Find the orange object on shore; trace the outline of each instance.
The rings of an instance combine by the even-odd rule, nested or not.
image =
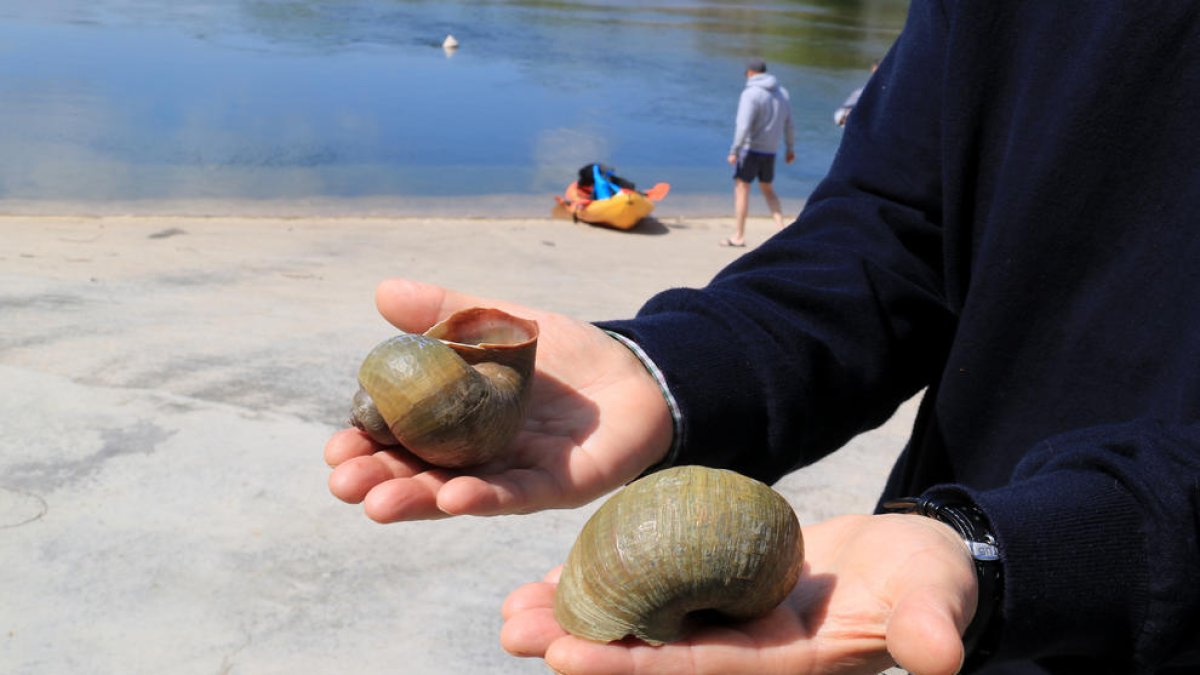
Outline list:
[[[579,188],[575,181],[566,188],[564,196],[555,198],[559,206],[567,210],[574,220],[626,230],[630,229],[653,211],[656,202],[661,200],[669,193],[670,185],[666,183],[658,183],[645,193],[623,188],[620,193],[610,198],[595,200],[591,199],[590,193]]]

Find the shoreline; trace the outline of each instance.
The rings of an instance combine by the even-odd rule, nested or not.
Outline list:
[[[109,217],[114,216],[220,218],[366,218],[527,219],[550,218],[555,194],[500,193],[457,196],[318,197],[287,199],[171,198],[167,199],[69,200],[0,199],[0,217]],[[721,193],[683,193],[672,191],[656,208],[652,217],[660,220],[705,218],[733,218],[733,195]],[[804,206],[805,199],[781,195],[785,214],[791,219]],[[770,217],[762,199],[752,192],[750,217]]]

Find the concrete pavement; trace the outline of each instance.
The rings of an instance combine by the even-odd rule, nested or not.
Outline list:
[[[506,593],[560,563],[592,508],[489,519],[469,518],[380,526],[328,494],[321,450],[328,435],[341,426],[361,356],[391,331],[373,309],[373,288],[382,277],[406,276],[592,319],[629,315],[652,293],[670,286],[701,284],[737,253],[715,245],[731,228],[719,220],[667,220],[642,232],[622,233],[546,219],[66,217],[0,217],[0,561],[0,673],[357,673],[542,673],[541,662],[511,658],[498,647],[499,610]],[[886,426],[778,485],[807,523],[845,512],[868,512],[911,422],[911,404]],[[768,220],[754,220],[749,231],[753,243],[771,234]]]

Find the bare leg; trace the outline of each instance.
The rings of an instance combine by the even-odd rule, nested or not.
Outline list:
[[[735,179],[734,193],[735,195],[735,224],[736,228],[735,235],[729,239],[734,244],[739,245],[745,243],[745,228],[749,203],[750,183],[743,181],[739,179]]]
[[[766,201],[773,218],[778,229],[782,229],[785,224],[780,200],[771,183],[767,183],[759,182],[760,189]]]

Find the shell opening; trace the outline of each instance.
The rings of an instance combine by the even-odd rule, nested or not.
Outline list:
[[[514,438],[523,421],[533,375],[538,324],[494,309],[474,308],[457,312],[422,335],[406,334],[395,336],[376,346],[363,362],[358,375],[360,390],[352,405],[351,422],[382,445],[402,445],[423,460],[438,466],[454,468],[484,463],[498,456]]]

